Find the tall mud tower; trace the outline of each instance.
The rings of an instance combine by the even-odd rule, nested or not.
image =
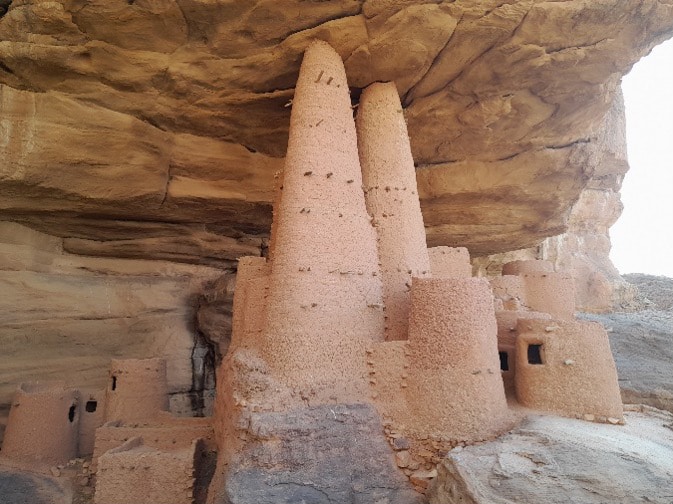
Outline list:
[[[265,358],[288,385],[304,390],[330,390],[331,398],[352,400],[366,393],[364,348],[372,342],[383,340],[383,314],[382,291],[375,232],[366,209],[355,127],[344,67],[339,55],[325,42],[315,42],[306,51],[298,78],[291,116],[290,133],[274,240],[274,252],[270,277],[266,328],[264,332]]]
[[[412,277],[422,278],[430,276],[430,266],[423,220],[418,196],[415,169],[401,103],[394,83],[374,83],[364,90],[361,97],[357,118],[358,145],[365,189],[367,209],[372,216],[378,239],[378,248],[382,273],[385,310],[385,340],[404,340],[408,338],[410,295]]]

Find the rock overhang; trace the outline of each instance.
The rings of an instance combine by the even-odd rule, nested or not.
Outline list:
[[[328,41],[344,59],[350,86],[361,88],[376,80],[396,82],[409,127],[429,245],[467,245],[474,256],[526,247],[564,231],[570,208],[594,176],[603,176],[604,165],[624,156],[605,136],[605,117],[619,93],[619,80],[635,61],[673,33],[673,6],[659,0],[540,2],[536,1],[384,2],[341,0],[336,2],[262,1],[231,2],[167,0],[157,2],[14,2],[0,19],[0,84],[6,141],[0,145],[5,161],[3,217],[45,229],[43,215],[50,213],[49,233],[71,237],[74,223],[101,219],[136,223],[139,230],[165,223],[165,236],[180,228],[199,249],[190,228],[220,234],[267,234],[274,172],[282,167],[294,84],[304,48],[315,38]],[[107,241],[110,231],[101,232],[97,226],[82,226],[78,238]]]

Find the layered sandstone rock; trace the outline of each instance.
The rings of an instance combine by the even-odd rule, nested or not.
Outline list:
[[[198,353],[208,349],[196,327],[196,302],[222,274],[221,270],[209,267],[157,261],[83,257],[64,252],[62,240],[39,233],[15,224],[0,223],[0,344],[2,351],[0,362],[0,426],[4,426],[12,393],[18,384],[26,381],[60,379],[74,386],[98,389],[106,387],[110,358],[137,358],[163,356],[167,359],[168,389],[172,410],[188,414],[202,407],[208,387],[198,379],[208,373]]]
[[[621,75],[654,45],[671,34],[673,6],[654,0],[590,2],[472,1],[432,3],[355,1],[317,2],[250,0],[238,2],[173,0],[124,2],[30,1],[12,2],[0,20],[0,101],[2,109],[2,216],[46,229],[45,215],[62,217],[49,222],[48,232],[74,239],[70,250],[98,255],[154,256],[154,248],[181,249],[177,259],[211,258],[214,250],[235,245],[221,237],[249,231],[268,232],[273,173],[281,166],[287,139],[289,108],[301,53],[312,38],[327,40],[344,58],[350,84],[360,89],[374,81],[394,81],[403,99],[431,245],[467,245],[474,255],[525,247],[565,230],[567,212],[598,169],[606,144],[597,131],[615,96]],[[151,241],[144,231],[159,226],[162,239]],[[111,221],[105,226],[92,225],[86,217]],[[131,237],[120,238],[129,227],[138,231]]]

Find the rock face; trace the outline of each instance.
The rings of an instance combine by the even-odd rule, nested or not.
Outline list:
[[[383,429],[376,411],[371,405],[323,405],[287,413],[252,413],[245,433],[240,433],[248,442],[246,449],[232,461],[221,485],[214,485],[210,497],[213,504],[242,504],[252,502],[263,504],[275,504],[281,502],[308,502],[318,504],[339,504],[383,502],[393,504],[421,504],[426,501],[410,484],[394,464],[391,451],[381,435]]]
[[[223,271],[209,267],[158,261],[81,257],[64,252],[61,239],[38,233],[22,226],[5,222],[0,224],[0,342],[3,351],[0,360],[0,430],[3,430],[11,396],[19,382],[35,380],[62,379],[72,385],[94,388],[105,388],[111,358],[164,356],[168,362],[168,378],[172,409],[187,415],[204,408],[204,402],[214,386],[199,381],[207,372],[198,353],[208,349],[197,336],[195,305],[200,295],[221,276]]]
[[[610,245],[609,229],[621,214],[622,208],[619,193],[624,175],[628,168],[626,148],[624,106],[622,96],[618,92],[609,111],[598,130],[599,143],[604,147],[597,161],[596,169],[591,178],[570,210],[566,232],[546,239],[536,247],[476,258],[474,264],[477,273],[492,276],[499,274],[503,264],[516,259],[540,259],[552,262],[557,271],[571,272],[575,285],[575,303],[578,309],[587,312],[604,312],[618,306],[632,302],[636,291],[623,280],[609,259]]]
[[[640,274],[626,274],[623,278],[631,284],[636,286],[639,292],[645,299],[646,305],[653,310],[673,312],[673,279],[668,277]]]
[[[2,215],[67,238],[66,249],[91,255],[152,256],[159,247],[163,255],[192,262],[215,261],[237,233],[266,233],[269,226],[273,176],[286,150],[289,107],[301,55],[310,39],[326,39],[342,55],[354,93],[374,81],[394,81],[401,95],[408,122],[430,245],[467,245],[474,256],[529,246],[565,230],[567,212],[599,169],[606,143],[597,131],[617,92],[620,77],[650,48],[673,33],[673,5],[655,0],[542,2],[537,1],[381,2],[350,0],[316,2],[256,0],[64,1],[11,1],[0,21],[0,79]]]
[[[429,503],[434,504],[546,503],[557,504],[572,502],[586,504],[610,502],[654,502],[660,504],[668,504],[673,494],[671,485],[673,452],[673,416],[655,410],[647,413],[632,412],[627,414],[625,426],[590,424],[576,420],[546,417],[531,417],[519,428],[493,442],[450,452],[445,460],[439,465],[438,476],[429,491]]]
[[[36,504],[72,504],[72,491],[64,487],[58,479],[47,476],[18,471],[7,468],[0,468],[0,493],[5,504],[24,504],[29,502]]]

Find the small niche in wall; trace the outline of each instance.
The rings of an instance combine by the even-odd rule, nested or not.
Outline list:
[[[85,411],[89,413],[94,413],[97,409],[97,401],[95,400],[88,400],[85,404]]]
[[[68,413],[68,418],[71,423],[74,421],[75,417],[76,409],[76,405],[74,404],[70,406]]]
[[[117,387],[117,378],[116,376],[112,376],[111,389],[113,391],[115,391]]]
[[[499,354],[500,363],[500,367],[501,371],[509,371],[509,356],[508,352],[504,351],[500,351]]]
[[[527,350],[527,355],[528,363],[535,365],[543,365],[542,354],[542,344],[529,344]]]

